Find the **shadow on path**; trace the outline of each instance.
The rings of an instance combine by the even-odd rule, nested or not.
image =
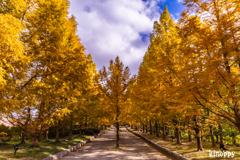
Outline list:
[[[116,134],[115,129],[112,129],[106,133],[98,137],[92,141],[88,143],[83,146],[78,150],[67,155],[60,159],[63,160],[75,160],[79,159],[88,160],[113,160],[117,159],[121,160],[130,159],[148,159],[155,160],[153,159],[160,160],[167,160],[171,159],[167,157],[158,151],[154,148],[148,145],[145,141],[129,132],[124,128],[122,126],[120,134],[120,148],[115,148],[116,144]]]

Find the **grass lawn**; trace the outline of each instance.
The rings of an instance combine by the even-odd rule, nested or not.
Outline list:
[[[193,142],[188,142],[188,139],[182,139],[182,145],[180,145],[176,144],[176,138],[172,143],[172,138],[169,136],[167,136],[167,140],[162,140],[162,137],[156,137],[155,135],[151,135],[148,133],[144,133],[130,129],[131,130],[159,144],[160,145],[177,152],[191,159],[195,160],[199,160],[218,159],[223,159],[225,158],[221,158],[209,157],[209,150],[214,151],[220,151],[219,144],[216,144],[216,147],[212,147],[210,142],[202,142],[203,147],[204,151],[197,152],[197,144],[196,140],[193,140]],[[235,152],[235,155],[233,159],[240,159],[240,147],[236,147],[227,145],[223,145],[231,152]]]
[[[35,159],[39,160],[44,158],[61,151],[70,147],[71,146],[75,145],[81,141],[85,140],[93,136],[83,135],[81,136],[77,135],[73,135],[72,139],[70,140],[66,138],[67,139],[60,139],[60,142],[58,143],[54,143],[55,139],[50,139],[46,141],[43,141],[39,142],[39,146],[41,146],[36,148],[31,148],[31,141],[29,140],[26,141],[26,144],[24,144],[20,145],[19,149],[16,154],[17,155],[12,155],[14,154],[13,145],[14,144],[20,143],[20,141],[18,142],[10,142],[0,143],[0,160],[4,160],[11,159],[11,160],[18,159],[26,160],[26,159],[30,160]]]

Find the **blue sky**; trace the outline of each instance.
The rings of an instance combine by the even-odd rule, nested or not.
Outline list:
[[[93,59],[97,66],[97,70],[102,69],[103,65],[107,67],[109,66],[109,61],[119,56],[121,61],[123,61],[124,65],[129,67],[132,74],[137,74],[139,65],[142,61],[143,56],[147,50],[149,43],[148,35],[152,32],[153,26],[153,22],[159,19],[161,13],[167,4],[172,18],[177,22],[181,13],[185,7],[182,4],[182,0],[170,0],[172,1],[164,0],[70,0],[70,7],[69,14],[73,14],[75,16],[78,23],[78,31],[77,33],[86,49],[86,53],[92,55]]]

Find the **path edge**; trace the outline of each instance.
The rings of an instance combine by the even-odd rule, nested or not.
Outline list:
[[[177,159],[178,160],[192,160],[188,158],[181,154],[171,150],[160,145],[152,141],[145,137],[134,132],[130,130],[126,127],[127,130],[132,133],[141,138],[145,140],[149,143],[157,148],[164,153],[172,157]]]
[[[85,144],[89,142],[98,136],[106,133],[108,130],[107,131],[103,131],[103,133],[101,133],[101,132],[96,135],[93,136],[88,139],[77,144],[73,146],[72,146],[68,149],[66,149],[62,151],[47,157],[41,160],[57,160],[70,153],[77,150],[78,149]]]

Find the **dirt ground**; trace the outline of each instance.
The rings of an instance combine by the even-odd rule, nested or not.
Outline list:
[[[116,134],[115,129],[111,129],[106,133],[98,137],[92,141],[86,144],[78,150],[67,155],[60,159],[63,160],[75,160],[79,159],[88,160],[118,160],[135,159],[168,160],[170,159],[158,151],[154,148],[148,145],[145,141],[138,137],[127,131],[126,128],[122,127],[121,129],[120,136],[120,148],[115,148],[116,144]]]

